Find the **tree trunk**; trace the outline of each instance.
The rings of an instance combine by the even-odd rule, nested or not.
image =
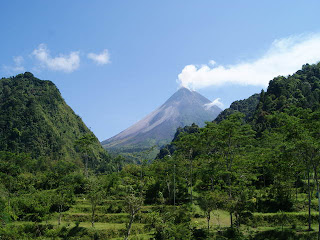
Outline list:
[[[192,205],[193,203],[193,181],[192,176],[193,178],[192,174],[193,176],[193,162],[192,155],[193,151],[191,148],[189,157],[190,163],[190,189],[191,187],[190,192],[190,199]]]
[[[169,199],[168,203],[172,201],[171,198],[172,200],[171,195],[171,189],[170,185],[169,176],[167,176],[166,181],[166,183],[168,191],[168,201]],[[142,195],[142,191],[141,189],[141,193]]]
[[[135,215],[133,214],[131,214],[130,219],[130,221],[128,225],[126,234],[124,240],[128,240],[131,230],[132,225]]]
[[[316,182],[317,191],[318,203],[318,240],[320,240],[320,200],[319,185],[318,172],[318,168],[316,164],[314,162],[313,166],[314,170],[314,178]]]
[[[210,212],[207,212],[207,222],[208,234],[208,238],[209,240],[210,226]]]
[[[232,199],[232,193],[231,184],[232,186],[230,174],[232,169],[232,162],[233,164],[232,154],[230,148],[231,150],[231,137],[229,134],[228,141],[228,149],[226,158],[227,162],[227,167],[226,165],[228,172],[229,170],[228,178],[227,183],[228,181],[229,191],[229,196],[230,202]],[[233,223],[232,212],[230,212],[230,225],[232,229],[233,227]]]
[[[310,167],[308,166],[307,170],[308,186],[308,231],[311,231],[311,198],[310,183]]]
[[[265,169],[263,166],[263,175],[264,189],[266,186],[266,180],[265,173]]]
[[[92,214],[91,221],[93,229],[94,227],[94,222],[95,218],[94,220],[95,216],[95,208],[96,207],[92,206]]]
[[[295,186],[295,191],[296,189],[295,193],[296,197],[296,203],[298,200],[298,178],[297,178]]]
[[[317,179],[316,180],[317,188],[318,204],[318,240],[320,240],[320,199],[319,184],[318,179]],[[316,174],[316,179],[317,177],[317,176]]]
[[[214,184],[212,176],[210,179],[211,181],[211,189],[213,192],[214,188]]]
[[[86,152],[85,161],[85,175],[87,179],[88,177],[88,156]]]
[[[240,223],[241,225],[240,220],[240,215],[238,214],[236,214],[236,222],[237,226],[236,224],[237,228],[240,228]]]
[[[63,206],[59,205],[59,214],[58,221],[58,225],[61,225],[62,215],[62,207]]]

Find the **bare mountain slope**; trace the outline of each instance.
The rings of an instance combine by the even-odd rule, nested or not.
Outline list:
[[[157,145],[160,146],[171,141],[177,128],[194,123],[200,126],[204,126],[205,122],[214,120],[222,110],[216,106],[209,107],[207,106],[211,101],[194,91],[191,91],[185,88],[180,88],[177,92],[172,95],[164,104],[141,120],[135,124],[113,137],[102,142],[103,147],[109,149],[128,147],[147,148],[153,145]]]

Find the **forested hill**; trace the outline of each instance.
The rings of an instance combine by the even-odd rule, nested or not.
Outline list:
[[[53,160],[58,159],[69,160],[75,162],[80,162],[81,154],[76,151],[75,144],[76,140],[85,135],[89,135],[94,141],[91,145],[95,159],[108,158],[106,153],[101,146],[98,140],[83,122],[65,102],[56,86],[50,81],[45,81],[35,78],[32,73],[27,72],[10,78],[1,78],[0,83],[0,151],[18,152],[29,153],[33,157],[45,156]]]
[[[252,118],[254,114],[260,99],[260,94],[255,94],[246,99],[233,102],[230,106],[230,108],[228,108],[221,112],[218,117],[213,121],[218,122],[220,122],[225,119],[230,115],[234,113],[239,112],[243,113],[245,115],[245,119],[248,120]]]
[[[265,130],[270,124],[267,116],[270,116],[275,113],[284,112],[288,113],[290,115],[294,115],[299,108],[310,109],[313,111],[320,109],[320,63],[316,64],[306,64],[302,66],[302,69],[293,74],[286,77],[282,76],[279,76],[270,81],[266,93],[263,89],[260,94],[255,94],[246,99],[233,102],[230,107],[221,112],[214,121],[215,123],[219,123],[235,113],[242,113],[246,122],[251,124],[258,134]],[[157,157],[162,158],[168,154],[168,150],[171,154],[175,151],[174,143],[180,133],[184,134],[188,134],[188,131],[181,131],[178,129],[174,140],[169,144],[164,146]],[[185,129],[190,129],[188,125]]]
[[[289,114],[297,108],[310,109],[313,111],[320,109],[320,63],[311,65],[307,64],[303,65],[301,70],[298,71],[294,74],[287,77],[279,76],[270,81],[266,92],[262,91],[260,95],[260,100],[254,115],[253,124],[262,131],[265,127],[266,121],[266,116],[276,112],[288,112]]]
[[[303,65],[302,69],[298,71],[294,74],[287,77],[281,76],[277,77],[270,81],[266,92],[263,91],[259,94],[255,94],[246,99],[233,102],[230,107],[221,112],[214,122],[220,122],[225,119],[230,115],[236,112],[242,112],[245,116],[245,121],[251,122],[253,119],[255,123],[259,123],[263,122],[264,116],[268,115],[276,111],[283,111],[289,108],[295,107],[308,108],[315,110],[320,109],[320,63],[311,65],[307,64]]]

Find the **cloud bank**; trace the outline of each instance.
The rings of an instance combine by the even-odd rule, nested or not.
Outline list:
[[[226,84],[249,85],[265,87],[268,86],[269,81],[275,77],[281,75],[289,75],[300,69],[302,65],[307,63],[311,64],[320,61],[320,34],[311,34],[305,35],[293,36],[286,38],[275,40],[271,45],[268,51],[259,58],[255,60],[242,62],[238,64],[224,66],[222,65],[218,65],[214,60],[210,60],[209,64],[199,66],[195,65],[187,65],[178,76],[178,81],[180,85],[191,89],[198,89],[210,86],[220,86]]]
[[[88,58],[92,60],[99,65],[104,65],[110,63],[110,55],[107,49],[104,49],[101,54],[89,53],[87,56]]]
[[[32,52],[32,55],[40,62],[41,66],[47,68],[47,69],[55,71],[72,72],[79,68],[80,64],[80,59],[79,52],[72,52],[68,55],[59,54],[57,57],[51,57],[50,52],[45,44],[40,44],[39,47]]]

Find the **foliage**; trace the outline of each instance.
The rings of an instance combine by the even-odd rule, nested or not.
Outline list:
[[[168,239],[180,239],[178,240],[187,239],[192,239],[192,231],[190,223],[191,219],[190,218],[190,209],[186,206],[182,206],[175,209],[169,208],[160,208],[158,212],[153,213],[151,222],[156,231],[154,235],[155,239],[163,240]]]
[[[150,233],[157,239],[312,239],[316,234],[312,231],[311,224],[316,224],[319,219],[318,207],[320,158],[320,111],[319,107],[320,65],[304,65],[301,70],[289,77],[278,77],[272,80],[267,91],[253,97],[233,104],[231,109],[222,114],[219,121],[209,122],[203,128],[193,125],[178,129],[173,142],[162,149],[157,159],[151,162],[141,156],[137,156],[139,164],[129,164],[120,157],[113,159],[97,145],[97,139],[85,127],[80,131],[81,121],[68,111],[59,93],[52,83],[38,80],[28,73],[0,81],[0,96],[5,99],[0,104],[0,123],[2,132],[0,146],[4,151],[0,151],[0,235],[8,239],[62,238],[105,239],[116,237],[138,239],[133,233]],[[116,225],[102,233],[97,226],[110,220]],[[76,222],[75,226],[62,225],[64,220]],[[83,161],[89,165],[89,170],[83,173]],[[219,215],[223,211],[225,221],[220,225]],[[64,126],[52,122],[55,117]],[[69,128],[64,135],[59,135],[64,128]],[[47,100],[48,92],[54,96]],[[29,123],[34,118],[36,125]],[[35,146],[29,147],[28,140]],[[57,216],[61,225],[57,226]],[[310,231],[305,233],[307,225]],[[24,126],[24,121],[31,126]],[[27,103],[33,97],[33,102]],[[51,225],[54,219],[55,227]]]
[[[92,157],[95,161],[92,162],[92,166],[97,166],[102,162],[104,163],[110,161],[110,157],[105,153],[98,140],[82,121],[65,102],[56,86],[50,81],[45,81],[37,79],[31,73],[27,72],[10,78],[2,78],[0,81],[0,150],[18,153],[27,153],[36,159],[40,156],[48,157],[53,160],[64,159],[82,164],[80,153],[74,148],[74,142],[82,136],[86,134],[90,135],[94,140],[92,147]]]
[[[260,94],[255,94],[246,99],[233,102],[230,106],[230,107],[221,112],[218,116],[214,121],[218,123],[225,119],[229,116],[235,113],[239,112],[244,114],[245,116],[245,120],[248,121],[252,118],[258,105],[260,98]]]
[[[190,134],[194,133],[199,132],[199,128],[194,122],[192,125],[183,127],[183,128],[181,127],[177,128],[176,132],[172,141],[170,144],[166,144],[165,146],[161,147],[160,152],[157,154],[156,159],[161,159],[168,155],[172,155],[173,154],[175,150],[175,146],[174,143],[179,140],[183,133],[190,133]]]

